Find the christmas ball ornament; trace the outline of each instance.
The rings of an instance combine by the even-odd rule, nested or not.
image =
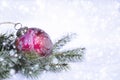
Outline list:
[[[18,51],[23,51],[21,52],[29,53],[33,52],[41,56],[47,56],[51,54],[53,46],[52,42],[48,34],[44,31],[40,29],[36,28],[28,28],[25,33],[17,37],[16,42],[15,44]]]

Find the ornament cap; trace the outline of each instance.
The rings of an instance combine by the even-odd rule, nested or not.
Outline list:
[[[20,36],[25,34],[27,32],[28,28],[29,27],[25,27],[18,29],[18,30],[16,34],[17,37],[21,37]]]

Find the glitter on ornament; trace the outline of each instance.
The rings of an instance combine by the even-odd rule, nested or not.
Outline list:
[[[39,55],[42,56],[47,56],[51,54],[52,49],[53,45],[51,40],[50,39],[49,35],[47,33],[40,29],[36,28],[30,28],[26,31],[27,32],[16,39],[16,49],[17,47],[18,51],[22,51],[26,53],[33,52],[34,52]]]

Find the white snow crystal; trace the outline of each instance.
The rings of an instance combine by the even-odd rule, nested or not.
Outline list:
[[[30,27],[37,27],[42,29],[47,32],[50,36],[52,40],[53,40],[60,37],[65,34],[70,32],[77,33],[78,35],[76,39],[72,42],[69,43],[71,44],[67,47],[79,47],[83,46],[86,48],[86,52],[85,57],[83,61],[79,63],[71,63],[71,67],[70,71],[66,72],[56,73],[45,73],[39,77],[39,80],[120,80],[120,75],[119,77],[120,71],[120,1],[118,0],[15,0],[17,1],[9,0],[1,0],[0,11],[0,22],[8,21],[19,22],[20,22],[24,25]],[[30,80],[19,74],[14,75],[14,76],[6,80]],[[4,32],[8,30],[8,28],[4,29],[0,29],[0,33]]]

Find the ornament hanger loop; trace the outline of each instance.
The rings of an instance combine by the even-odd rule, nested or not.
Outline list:
[[[13,24],[14,25],[16,23],[10,22],[1,22],[0,25],[5,24]]]
[[[7,24],[11,24],[15,26],[13,27],[17,30],[21,28],[22,28],[22,24],[20,23],[7,22],[3,22],[1,23],[0,24],[0,25]]]
[[[22,28],[22,24],[20,23],[15,23],[14,26],[15,29],[17,30],[21,28]]]

